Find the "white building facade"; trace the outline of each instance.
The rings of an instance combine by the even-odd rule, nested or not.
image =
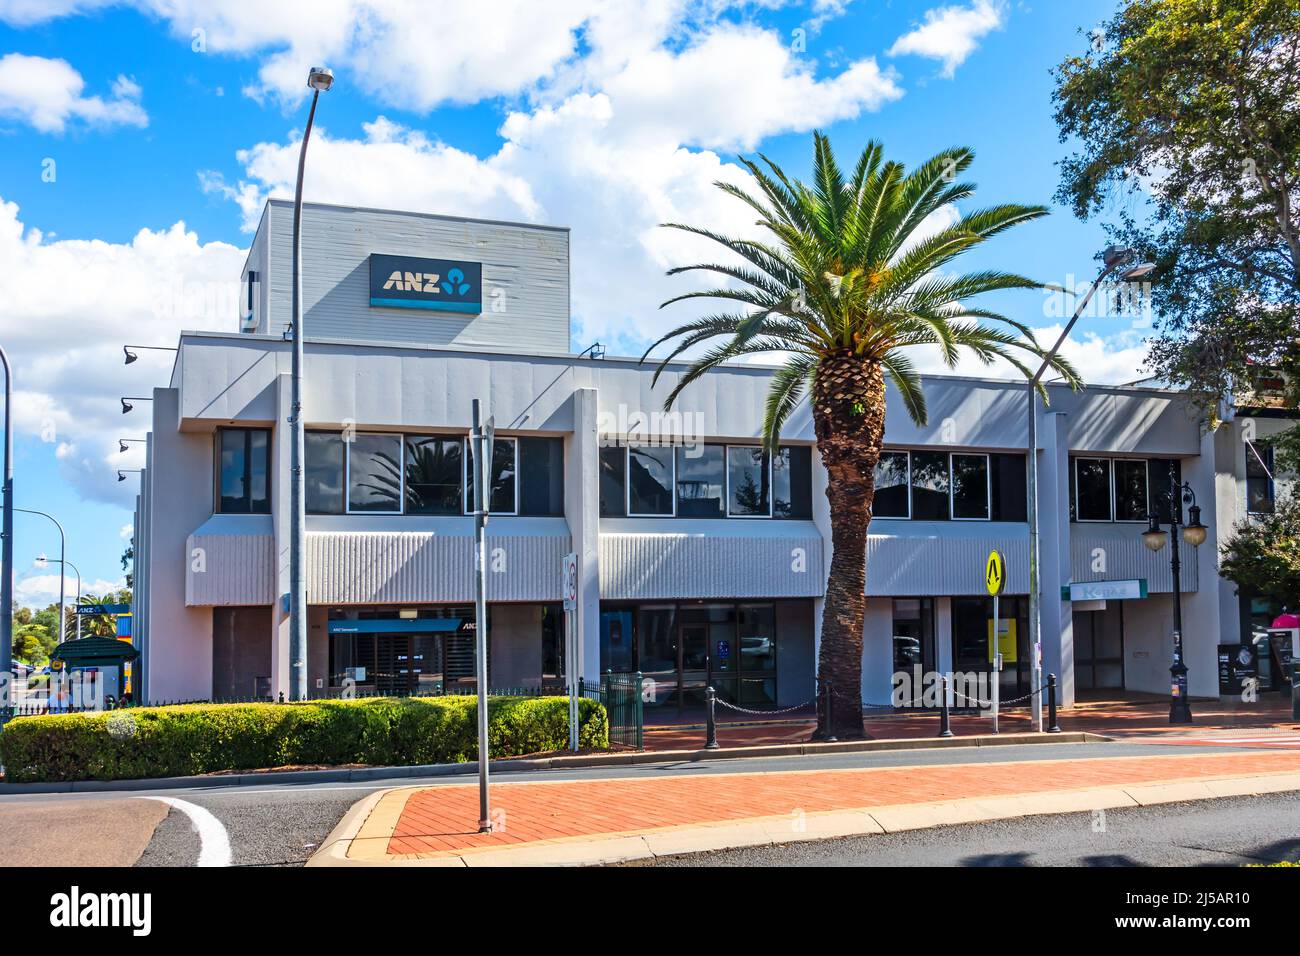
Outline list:
[[[755,709],[791,706],[812,698],[830,538],[825,482],[806,405],[792,417],[775,457],[757,447],[771,369],[752,365],[724,366],[688,388],[667,415],[662,402],[683,366],[674,366],[652,387],[653,365],[570,350],[568,231],[557,228],[307,204],[303,231],[309,693],[431,693],[474,684],[473,527],[465,478],[471,401],[478,398],[497,424],[488,532],[489,668],[492,687],[560,687],[569,667],[590,680],[607,671],[639,672],[654,681],[650,707],[692,706],[711,684],[726,698]],[[170,383],[153,391],[153,417],[136,516],[135,640],[142,651],[141,699],[274,699],[289,692],[289,386],[290,204],[270,201],[250,250],[240,331],[182,333]],[[1169,693],[1172,611],[1169,548],[1153,554],[1141,541],[1149,512],[1166,513],[1170,470],[1193,487],[1210,534],[1200,549],[1182,546],[1184,636],[1192,696],[1218,695],[1217,646],[1246,640],[1275,608],[1241,595],[1217,574],[1217,546],[1249,509],[1266,510],[1282,486],[1255,455],[1287,421],[1245,414],[1211,432],[1179,392],[1096,386],[1076,394],[1054,385],[1038,421],[1044,671],[1059,674],[1062,700],[1117,690]],[[1003,697],[1029,691],[1025,387],[1022,383],[928,376],[929,425],[913,425],[892,388],[869,547],[862,699],[889,703],[896,672],[987,669],[991,612],[983,570],[990,549],[1006,555]],[[566,661],[561,608],[562,560],[578,554],[577,660]]]

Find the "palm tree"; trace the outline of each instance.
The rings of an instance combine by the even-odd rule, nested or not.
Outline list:
[[[715,241],[736,257],[733,262],[697,264],[670,269],[668,275],[700,270],[724,276],[731,284],[677,295],[662,305],[699,297],[740,303],[741,312],[708,315],[677,327],[649,347],[642,362],[662,343],[679,340],[657,367],[655,381],[682,352],[716,338],[722,339],[689,364],[665,399],[666,410],[688,386],[718,364],[750,353],[784,353],[767,398],[763,443],[774,454],[782,425],[808,392],[818,450],[827,471],[832,550],[824,607],[818,678],[832,689],[834,727],[826,726],[825,707],[819,719],[818,735],[862,736],[861,678],[866,570],[866,543],[885,422],[887,380],[894,385],[912,420],[924,425],[928,414],[919,376],[905,351],[912,346],[935,345],[950,368],[966,347],[987,364],[1000,357],[1029,376],[1017,353],[1044,354],[1027,325],[965,302],[981,293],[1043,286],[1019,275],[994,270],[954,275],[945,270],[959,255],[1011,227],[1047,214],[1045,207],[1005,204],[960,215],[954,205],[974,193],[974,185],[956,179],[973,161],[973,152],[964,148],[944,150],[909,173],[898,162],[883,161],[881,144],[868,143],[847,181],[837,164],[827,137],[815,133],[812,185],[790,179],[775,163],[760,154],[761,164],[741,158],[762,196],[721,181],[716,186],[753,208],[764,235],[759,240],[739,239],[680,223],[664,224]],[[927,235],[938,212],[947,210],[957,221]],[[1072,386],[1080,384],[1072,368],[1059,359],[1052,362]]]

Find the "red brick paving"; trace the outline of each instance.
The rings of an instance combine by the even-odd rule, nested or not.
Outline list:
[[[504,832],[481,834],[473,831],[478,815],[477,785],[438,786],[417,791],[408,798],[388,847],[389,854],[409,854],[508,846],[555,838],[613,834],[628,831],[784,815],[799,810],[807,813],[896,804],[1011,795],[1066,789],[1300,770],[1300,753],[1283,751],[1224,754],[1194,754],[1183,756],[1130,757],[993,764],[764,773],[731,773],[706,776],[495,784],[492,791],[493,812],[504,813]]]
[[[1200,733],[1224,729],[1280,727],[1300,730],[1300,725],[1292,719],[1290,698],[1272,694],[1266,700],[1248,705],[1233,701],[1193,701],[1194,725],[1169,725],[1167,701],[1145,703],[1087,704],[1060,712],[1059,723],[1064,731],[1081,731],[1116,737]],[[729,747],[774,743],[797,743],[809,741],[815,724],[810,721],[785,721],[747,726],[718,724],[719,745]],[[864,731],[872,739],[914,739],[938,736],[939,714],[910,712],[864,719]],[[661,726],[646,728],[644,744],[647,750],[697,749],[705,743],[704,729]],[[976,715],[954,715],[950,721],[955,735],[962,736],[991,733],[991,719]],[[1000,715],[1000,730],[1005,733],[1028,732],[1031,728],[1027,711],[1015,710]]]

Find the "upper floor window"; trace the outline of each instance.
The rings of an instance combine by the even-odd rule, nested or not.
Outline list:
[[[1076,457],[1070,461],[1070,512],[1072,520],[1083,522],[1144,522],[1153,512],[1162,522],[1169,521],[1170,474],[1181,476],[1180,462],[1169,459],[1133,459],[1094,457]]]
[[[1274,462],[1274,449],[1272,444],[1246,441],[1246,488],[1247,512],[1254,514],[1272,514],[1275,509]]]
[[[217,431],[217,505],[220,513],[270,513],[269,451],[270,443],[270,431],[266,429],[222,428]]]
[[[1025,456],[1016,454],[918,451],[883,451],[874,472],[875,494],[872,507],[873,518],[909,518],[917,520],[975,520],[1026,521],[1026,493]]]
[[[689,446],[612,445],[600,448],[600,516],[725,518],[729,517],[811,519],[811,448],[807,446],[782,446],[773,458],[759,446],[700,444]]]
[[[315,514],[369,513],[424,515],[461,515],[474,510],[472,480],[473,457],[464,436],[401,435],[394,433],[356,433],[347,440],[337,432],[307,432],[305,446],[306,511]],[[497,437],[493,444],[489,504],[492,514],[563,516],[563,439],[545,437]],[[520,462],[526,476],[520,481]]]

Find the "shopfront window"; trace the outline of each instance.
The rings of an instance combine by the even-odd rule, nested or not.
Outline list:
[[[311,514],[344,514],[345,459],[346,449],[340,433],[307,431],[304,436],[305,444],[304,464],[305,510]]]
[[[952,517],[959,520],[987,520],[989,516],[989,460],[986,454],[952,454],[951,460],[952,502]]]
[[[724,458],[725,448],[720,445],[698,445],[692,448],[680,447],[676,449],[677,516],[681,517],[724,518],[724,493],[726,479]]]
[[[1146,460],[1131,460],[1117,459],[1113,462],[1114,472],[1115,502],[1115,521],[1145,521],[1150,513],[1148,493],[1148,468]]]
[[[348,445],[348,508],[349,512],[374,513],[400,513],[402,509],[402,439],[400,435],[386,434],[356,434]]]
[[[563,439],[551,437],[518,438],[521,482],[519,508],[519,514],[529,516],[564,516],[564,470]]]
[[[1078,521],[1112,521],[1111,492],[1111,463],[1109,459],[1091,458],[1078,458],[1074,460],[1075,482],[1075,512]]]
[[[771,513],[770,478],[770,460],[761,447],[729,446],[727,450],[728,476],[728,514],[732,516],[751,517],[768,517]]]
[[[811,489],[811,468],[812,448],[808,446],[782,446],[772,462],[773,514],[777,518],[808,519],[812,518]]]
[[[935,670],[933,598],[904,598],[893,600],[893,661],[894,673],[905,672],[914,680],[917,666],[921,668],[922,675]]]
[[[910,514],[910,498],[909,453],[905,451],[899,452],[883,451],[874,471],[875,493],[872,506],[872,517],[887,518],[908,518]]]
[[[495,514],[515,514],[517,510],[517,499],[516,439],[510,438],[496,438],[492,443],[492,460],[488,480],[490,485],[489,512]],[[465,503],[466,513],[471,513],[475,508],[473,473],[474,457],[470,444],[466,440]]]
[[[636,446],[627,448],[627,512],[629,516],[671,516],[674,512],[674,448],[666,446],[657,447]]]
[[[921,520],[950,520],[949,484],[949,454],[940,452],[911,452],[912,519]]]
[[[269,429],[222,428],[217,432],[218,458],[218,507],[220,512],[230,514],[270,513],[269,468]]]
[[[406,510],[408,514],[437,515],[458,515],[462,509],[463,452],[464,442],[460,437],[436,437],[406,436]]]
[[[626,461],[626,451],[623,446],[604,446],[599,449],[599,508],[601,517],[622,517],[626,515],[625,471]]]
[[[1246,442],[1246,488],[1248,512],[1254,514],[1271,514],[1275,512],[1274,469],[1274,450],[1272,445],[1264,442]]]

